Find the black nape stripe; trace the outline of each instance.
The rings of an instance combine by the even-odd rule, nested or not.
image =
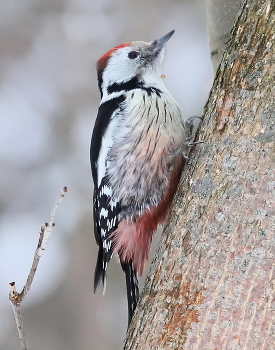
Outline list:
[[[98,87],[100,91],[101,97],[102,99],[103,93],[102,89],[103,79],[103,72],[102,70],[98,70],[97,74],[98,82]]]
[[[137,76],[135,76],[135,77],[126,82],[119,83],[115,83],[111,85],[107,88],[108,94],[115,93],[113,92],[127,91],[125,92],[130,91],[136,89],[140,89],[145,90],[148,94],[149,97],[152,93],[156,93],[159,98],[162,92],[160,89],[153,87],[148,87],[141,81],[139,81]]]

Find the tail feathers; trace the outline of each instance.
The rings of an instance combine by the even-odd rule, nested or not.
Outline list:
[[[134,269],[132,261],[130,260],[129,262],[125,263],[121,263],[122,268],[125,274],[126,280],[127,295],[128,303],[128,327],[130,324],[133,316],[139,297],[139,292],[138,281],[135,269]]]
[[[105,253],[101,247],[100,247],[98,252],[98,256],[95,270],[94,277],[94,293],[95,293],[97,288],[100,283],[100,281],[102,281],[103,287],[103,294],[105,294],[106,284],[106,276],[108,263],[110,260],[111,256],[111,252]]]
[[[101,279],[101,277],[103,281],[103,279],[104,273],[102,261],[103,257],[103,251],[104,250],[100,249],[98,251],[98,256],[95,270],[94,277],[94,292],[96,292],[96,290]]]

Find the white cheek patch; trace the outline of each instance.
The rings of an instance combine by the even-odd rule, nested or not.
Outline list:
[[[131,46],[127,46],[113,52],[103,73],[104,88],[106,88],[114,83],[116,83],[130,79],[138,66],[138,65],[135,61],[128,58],[128,54],[131,50]]]

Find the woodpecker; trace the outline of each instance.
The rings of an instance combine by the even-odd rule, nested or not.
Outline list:
[[[94,292],[101,280],[105,292],[107,267],[113,253],[117,253],[126,278],[128,305],[128,322],[130,322],[138,300],[139,294],[137,275],[142,275],[147,261],[152,237],[158,226],[164,223],[177,187],[190,143],[190,132],[194,120],[185,121],[179,106],[165,86],[162,78],[161,67],[164,55],[164,46],[174,33],[174,30],[157,40],[150,42],[137,41],[125,43],[110,50],[97,61],[98,86],[101,94],[101,100],[92,135],[90,155],[92,174],[94,185],[94,233],[99,249],[94,278]]]

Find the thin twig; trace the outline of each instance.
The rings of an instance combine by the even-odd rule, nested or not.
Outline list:
[[[43,254],[47,244],[50,235],[54,226],[55,226],[54,222],[54,218],[59,205],[67,191],[67,187],[64,187],[61,192],[57,201],[55,204],[50,216],[49,222],[41,226],[40,235],[40,236],[37,248],[35,252],[33,262],[25,285],[20,295],[21,295],[21,299],[22,301],[30,289],[37,267],[40,259]]]
[[[39,242],[35,252],[32,265],[26,282],[23,288],[21,293],[18,293],[15,286],[15,282],[10,282],[10,287],[9,298],[12,305],[16,323],[17,327],[22,350],[28,350],[27,340],[23,325],[23,320],[20,305],[30,289],[34,277],[36,272],[39,261],[44,252],[51,233],[54,226],[55,226],[54,221],[55,215],[59,205],[64,197],[64,196],[67,191],[67,187],[63,187],[61,192],[56,203],[55,204],[50,216],[49,222],[42,225],[40,232]]]
[[[27,341],[26,334],[24,330],[22,314],[21,313],[21,305],[19,301],[18,303],[18,298],[19,300],[20,296],[16,290],[15,283],[16,282],[11,282],[10,285],[10,289],[9,298],[11,302],[17,327],[20,341],[21,347],[22,350],[28,350],[28,346]]]

